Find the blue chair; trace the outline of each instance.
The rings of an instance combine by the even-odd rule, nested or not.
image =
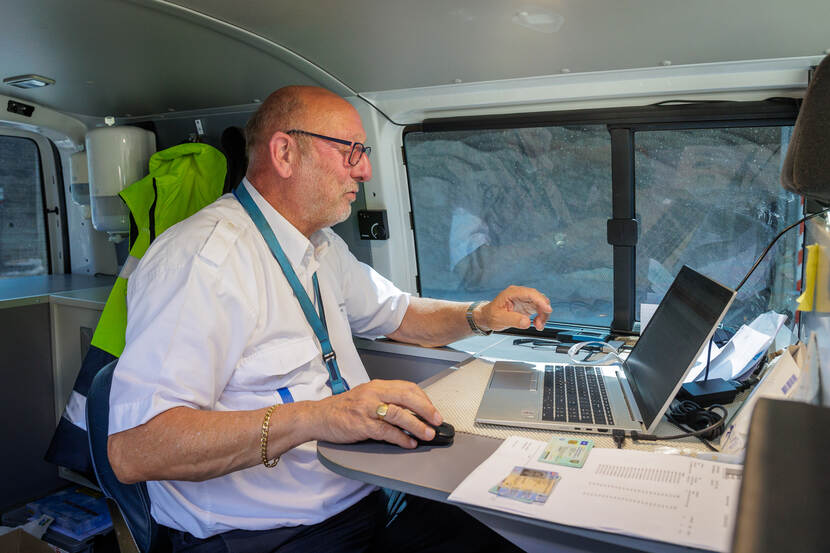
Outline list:
[[[109,462],[107,452],[109,408],[109,399],[113,373],[117,359],[104,366],[93,379],[87,396],[86,415],[90,453],[94,470],[99,484],[104,494],[116,504],[121,515],[137,548],[140,553],[159,553],[170,550],[166,535],[152,517],[150,510],[150,499],[145,481],[128,485],[120,482],[116,477]]]

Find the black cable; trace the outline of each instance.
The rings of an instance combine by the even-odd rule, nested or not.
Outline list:
[[[711,451],[718,452],[717,448],[712,445],[709,440],[702,436],[692,436],[702,443],[705,447]],[[689,430],[688,427],[669,421],[672,425],[681,430],[685,432]]]
[[[794,227],[812,218],[828,212],[830,206],[821,211],[809,215],[790,225],[780,232],[768,245],[757,259],[751,268],[735,289],[736,293],[741,288],[751,275],[757,268],[766,255],[781,236]],[[704,381],[708,380],[708,376],[711,358],[711,349],[714,336],[710,339],[708,348],[707,361],[705,371]]]
[[[728,412],[725,407],[716,404],[704,409],[694,402],[689,400],[685,400],[674,406],[666,413],[667,419],[676,425],[683,425],[693,428],[697,425],[708,424],[706,427],[676,435],[664,436],[659,436],[651,434],[642,434],[635,431],[630,432],[632,439],[646,441],[669,440],[678,439],[693,436],[703,437],[709,439],[717,438],[722,432],[722,427]],[[715,412],[715,410],[721,410],[722,414]]]
[[[705,409],[693,401],[687,400],[675,405],[666,413],[667,419],[682,430],[686,427],[694,428],[694,425],[709,424],[706,427],[670,436],[659,436],[631,431],[630,435],[633,441],[647,441],[670,440],[688,437],[698,437],[711,451],[719,451],[706,440],[715,438],[722,433],[724,422],[728,412],[723,406],[715,404]],[[625,431],[618,429],[612,429],[612,438],[618,449],[623,446],[625,439]],[[723,414],[714,411],[719,409]]]
[[[393,120],[383,111],[373,103],[359,93],[355,95],[377,111],[388,121],[389,121],[391,124],[402,127],[406,125],[397,122]]]
[[[830,210],[830,206],[820,211],[806,216],[782,230],[768,245],[757,259],[751,268],[735,289],[736,293],[740,289],[759,265],[769,251],[781,236],[791,229],[800,224],[819,215],[826,213]]]
[[[748,272],[740,282],[735,289],[735,293],[741,288],[751,275],[755,271],[777,240],[787,232],[796,226],[805,222],[810,219],[827,212],[830,208],[829,207],[817,212],[806,216],[785,228],[772,240],[760,255]],[[712,344],[714,336],[710,339],[708,348],[707,361],[705,371],[704,381],[708,380],[708,376],[710,365]]]
[[[652,106],[662,106],[685,105],[698,105],[713,104],[732,103],[736,101],[731,100],[695,100],[675,99],[671,99],[653,103]]]
[[[559,340],[551,339],[525,338],[517,338],[513,340],[513,345],[519,345],[529,347],[535,346],[560,345],[563,343]]]
[[[711,353],[712,346],[714,339],[714,333],[709,341],[707,357],[707,364],[706,362],[704,381],[708,381],[709,367],[710,369]]]
[[[622,448],[625,440],[625,432],[620,429],[612,429],[612,438],[618,449]]]
[[[737,380],[731,380],[727,381],[735,387],[737,392],[739,393],[753,386],[759,382],[760,378],[756,376],[753,376],[748,379],[742,382]]]

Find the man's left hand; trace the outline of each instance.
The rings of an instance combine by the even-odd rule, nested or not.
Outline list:
[[[493,300],[488,303],[477,306],[473,313],[473,320],[479,328],[499,331],[508,328],[529,328],[531,324],[531,316],[535,314],[534,327],[539,331],[543,330],[546,322],[552,310],[550,303],[547,297],[534,288],[515,286],[510,286],[497,295]]]

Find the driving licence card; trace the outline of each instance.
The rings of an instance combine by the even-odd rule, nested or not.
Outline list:
[[[527,503],[544,503],[560,478],[559,474],[554,472],[515,466],[511,473],[498,484],[490,489],[490,493]]]
[[[594,444],[591,440],[559,437],[553,437],[545,447],[538,461],[566,466],[581,468],[584,464]]]

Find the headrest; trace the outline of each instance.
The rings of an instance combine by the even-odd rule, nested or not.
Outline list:
[[[781,178],[782,185],[787,189],[811,199],[830,204],[830,56],[826,56],[817,67],[809,84],[793,130],[792,136],[782,169]]]

